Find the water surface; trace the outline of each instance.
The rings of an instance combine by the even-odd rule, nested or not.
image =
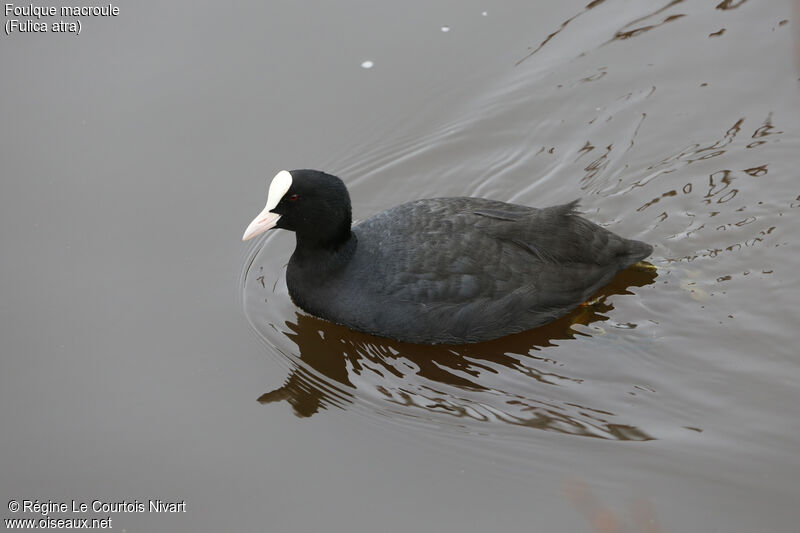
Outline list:
[[[364,531],[797,531],[800,464],[797,249],[800,226],[797,9],[792,3],[751,0],[711,2],[598,0],[591,2],[435,2],[394,8],[354,2],[309,7],[269,3],[243,11],[209,2],[125,5],[117,19],[87,21],[80,36],[2,35],[2,187],[0,217],[2,288],[0,400],[1,497],[11,499],[187,500],[185,515],[115,514],[114,529],[190,531]],[[350,189],[356,219],[421,197],[475,195],[540,207],[580,198],[584,216],[622,235],[654,244],[653,268],[630,268],[586,305],[551,325],[489,343],[463,347],[417,347],[359,334],[304,314],[287,297],[284,268],[293,248],[293,236],[279,231],[242,246],[241,231],[266,200],[266,182],[279,168],[318,168],[342,176]]]

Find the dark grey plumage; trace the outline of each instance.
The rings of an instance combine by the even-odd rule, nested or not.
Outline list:
[[[621,270],[651,254],[651,245],[621,237],[576,215],[577,202],[541,209],[478,198],[439,198],[413,201],[381,212],[350,228],[350,200],[340,179],[317,171],[292,171],[293,183],[285,197],[296,195],[291,203],[282,200],[272,212],[282,214],[277,226],[296,231],[298,243],[287,268],[287,284],[293,301],[307,312],[360,331],[413,343],[462,343],[483,341],[530,329],[563,316],[604,286]]]

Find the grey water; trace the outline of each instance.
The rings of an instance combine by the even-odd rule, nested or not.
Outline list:
[[[0,153],[3,162],[0,188],[0,519],[36,516],[7,509],[10,500],[110,502],[186,501],[185,512],[67,512],[52,517],[111,517],[113,529],[131,531],[619,531],[798,531],[800,492],[800,371],[797,276],[800,215],[797,156],[800,151],[800,4],[788,1],[556,1],[499,3],[442,1],[397,5],[353,2],[307,5],[274,2],[228,6],[210,2],[125,3],[116,17],[85,17],[80,34],[0,34]],[[569,316],[536,330],[479,345],[422,347],[359,334],[303,313],[289,301],[284,268],[293,248],[293,235],[278,231],[243,245],[240,234],[265,202],[268,180],[282,168],[318,168],[342,177],[350,189],[356,220],[417,197],[473,195],[541,207],[580,198],[584,217],[655,247],[650,266],[633,267]]]

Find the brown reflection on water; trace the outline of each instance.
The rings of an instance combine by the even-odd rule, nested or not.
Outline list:
[[[647,21],[665,11],[673,6],[683,2],[683,0],[672,0],[667,4],[646,16],[635,19],[618,30],[609,42],[628,39],[642,34],[671,22],[679,19],[685,16],[685,14],[679,14],[669,15],[659,22],[644,23]]]
[[[692,261],[701,257],[713,258],[724,252],[734,252],[759,246],[772,237],[777,228],[775,215],[758,207],[772,201],[767,193],[772,176],[769,163],[761,159],[753,162],[745,168],[721,168],[704,176],[692,177],[680,187],[674,187],[674,182],[669,184],[669,189],[654,196],[636,208],[640,212],[653,210],[657,228],[668,219],[685,217],[686,225],[663,237],[667,241],[682,241],[702,233],[709,237],[701,241],[708,247],[666,258],[669,262]],[[720,157],[728,151],[759,148],[768,143],[779,142],[783,132],[773,124],[773,114],[769,113],[764,119],[756,122],[741,116],[716,140],[706,143],[695,143],[648,167],[647,175],[634,182],[622,192],[628,192],[694,163]],[[754,149],[753,154],[762,153]]]
[[[626,289],[652,284],[657,274],[653,266],[640,264],[626,270],[588,302],[561,319],[536,329],[485,343],[457,346],[439,345],[433,346],[402,343],[357,332],[312,316],[296,314],[296,322],[286,322],[289,329],[285,334],[298,346],[300,360],[282,387],[264,394],[257,399],[261,404],[287,400],[298,417],[308,417],[331,405],[344,407],[355,402],[357,389],[359,398],[374,397],[391,406],[389,410],[416,417],[444,417],[454,420],[502,423],[564,433],[616,440],[651,440],[651,436],[637,427],[613,422],[615,414],[602,409],[549,399],[545,386],[579,385],[583,380],[551,370],[559,367],[558,362],[535,353],[559,340],[567,340],[586,334],[576,331],[573,326],[606,321],[613,306],[607,299],[609,295],[632,294]],[[621,328],[634,328],[636,324],[623,324]]]
[[[580,16],[606,1],[604,0],[594,0],[589,2],[582,11],[564,21],[559,28],[548,35],[536,48],[531,50],[527,55],[523,57],[514,64],[518,66],[526,60],[535,54],[540,50],[549,42],[568,26],[568,24]]]
[[[716,9],[725,10],[729,10],[737,8],[744,4],[748,0],[724,0],[716,6]]]
[[[641,113],[637,121],[631,121],[622,137],[608,144],[593,154],[591,159],[583,169],[585,174],[580,180],[580,188],[584,191],[591,189],[599,190],[603,194],[610,190],[614,190],[621,181],[618,176],[616,180],[607,171],[610,164],[619,160],[635,146],[640,129],[647,117],[647,113]],[[630,91],[614,100],[611,104],[597,108],[597,115],[586,123],[592,125],[600,120],[608,122],[620,111],[635,102],[641,102],[651,97],[657,89],[653,86],[645,89]],[[597,148],[590,138],[577,152],[576,162]],[[600,142],[596,141],[597,145],[602,146]],[[607,137],[602,138],[607,142]]]
[[[626,24],[611,37],[605,44],[615,41],[628,39],[642,34],[676,20],[686,16],[685,14],[677,14],[669,15],[657,22],[646,22],[674,6],[683,2],[685,0],[669,0],[666,4],[658,8],[652,12],[644,16],[639,17]],[[554,38],[558,35],[572,22],[592,9],[604,3],[606,0],[595,0],[588,3],[583,10],[562,22],[558,29],[552,32],[535,48],[529,48],[529,52],[515,63],[516,67],[525,61],[538,52]]]

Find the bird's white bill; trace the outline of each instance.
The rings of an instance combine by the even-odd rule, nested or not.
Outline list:
[[[270,184],[268,195],[267,203],[264,209],[248,226],[241,240],[246,241],[270,229],[276,225],[281,215],[269,212],[275,208],[291,186],[292,182],[292,176],[288,171],[282,170],[275,175]]]
[[[269,212],[269,208],[265,208],[248,226],[245,231],[242,240],[246,241],[274,227],[277,223],[280,217],[280,214]]]

